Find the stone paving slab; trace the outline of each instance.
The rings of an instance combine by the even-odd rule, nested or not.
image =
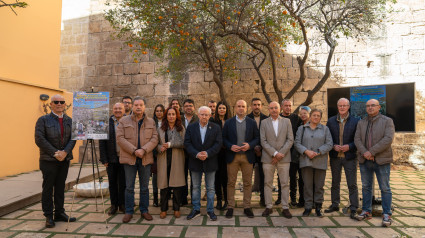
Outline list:
[[[123,214],[119,213],[112,216],[104,215],[102,199],[73,197],[73,190],[65,193],[65,208],[69,214],[72,202],[74,202],[72,215],[77,217],[77,222],[68,224],[64,222],[57,222],[55,228],[50,229],[44,227],[44,219],[41,209],[41,203],[37,203],[0,217],[0,238],[7,237],[27,237],[34,238],[41,237],[68,238],[143,237],[211,237],[249,238],[268,237],[330,237],[334,238],[365,237],[418,237],[425,238],[425,186],[421,186],[420,182],[425,183],[425,172],[411,171],[392,171],[391,176],[398,180],[393,189],[393,204],[395,208],[392,227],[386,228],[381,227],[382,218],[378,216],[366,221],[356,221],[349,218],[348,214],[343,214],[342,211],[325,214],[324,218],[315,217],[313,211],[310,217],[302,217],[303,208],[289,209],[293,215],[293,219],[288,219],[281,216],[281,206],[273,206],[273,214],[266,218],[261,216],[264,208],[259,205],[259,193],[253,193],[252,200],[253,211],[256,216],[252,219],[248,218],[243,214],[242,201],[242,193],[236,189],[236,206],[233,218],[229,219],[225,218],[225,211],[214,210],[218,216],[218,221],[210,221],[206,214],[206,203],[202,201],[201,216],[189,221],[185,219],[191,210],[191,206],[181,207],[182,216],[177,219],[173,216],[172,205],[170,208],[165,219],[159,219],[160,208],[149,206],[149,211],[153,215],[154,221],[147,221],[141,218],[137,205],[133,219],[127,224],[122,223]],[[331,176],[329,170],[326,179],[326,187],[324,209],[330,205],[330,194]],[[348,190],[346,184],[341,182],[341,209],[348,203]],[[104,197],[103,201],[107,212],[110,202],[109,197]],[[409,176],[413,176],[416,181],[411,184]],[[273,202],[277,196],[276,191],[273,195]],[[361,184],[359,179],[358,185],[361,193]],[[136,204],[140,201],[136,195]],[[239,174],[238,181],[242,181]],[[108,223],[104,223],[106,218]]]

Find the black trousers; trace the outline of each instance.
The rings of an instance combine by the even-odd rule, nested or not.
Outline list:
[[[171,191],[173,191],[173,210],[175,211],[179,211],[180,209],[181,200],[182,196],[183,188],[185,187],[167,187],[169,188],[160,189],[160,197],[161,211],[164,212],[168,210],[168,199],[170,195]]]
[[[300,167],[299,168],[299,163],[292,163],[291,161],[290,165],[290,169],[289,173],[290,179],[290,194],[291,202],[296,202],[297,186],[298,183],[299,195],[300,193],[299,202],[299,203],[304,204],[304,184]]]
[[[349,191],[350,210],[356,210],[359,206],[359,199],[357,183],[357,165],[358,161],[355,159],[347,160],[344,158],[338,158],[330,157],[330,164],[332,175],[331,198],[333,206],[339,206],[340,202],[340,188],[342,168],[343,166],[344,168],[347,184]]]
[[[43,176],[42,191],[42,207],[43,213],[45,217],[53,216],[53,213],[58,214],[65,212],[64,205],[64,201],[65,183],[68,173],[69,165],[69,161],[52,161],[40,160],[39,163],[41,172]]]
[[[189,159],[190,158],[186,157],[185,162],[185,177],[186,185],[182,187],[183,191],[181,193],[181,202],[187,202],[188,198],[187,198],[189,194],[188,185],[188,177],[190,173],[189,169],[188,168]],[[190,185],[191,196],[192,198],[193,185],[191,180]]]
[[[107,169],[108,178],[109,182],[109,186],[111,205],[120,206],[120,205],[124,205],[125,201],[125,189],[126,185],[125,178],[124,166],[122,164],[118,163],[109,163]]]
[[[225,160],[224,155],[223,157],[219,157],[218,164],[218,169],[215,174],[215,190],[217,198],[217,200],[227,201],[227,184],[228,180],[227,173],[227,164]]]

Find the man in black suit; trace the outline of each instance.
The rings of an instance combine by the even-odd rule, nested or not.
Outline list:
[[[238,100],[235,107],[236,116],[228,120],[223,127],[223,143],[226,149],[226,157],[228,176],[228,183],[227,187],[228,191],[228,210],[226,213],[226,218],[230,218],[233,217],[233,210],[235,206],[235,201],[234,197],[236,180],[239,169],[242,171],[244,193],[243,198],[244,214],[250,218],[254,217],[251,207],[252,179],[253,165],[256,159],[255,157],[254,148],[260,143],[259,132],[256,122],[252,119],[246,116],[247,108],[247,103],[243,100]]]
[[[220,128],[217,124],[208,122],[211,115],[211,109],[205,106],[203,106],[198,109],[199,121],[188,126],[186,131],[184,145],[189,156],[189,167],[193,184],[192,199],[193,209],[187,218],[189,220],[194,218],[200,214],[201,187],[202,175],[204,172],[207,194],[207,213],[211,220],[216,221],[217,217],[214,213],[214,200],[215,190],[214,185],[215,177],[215,173],[218,168],[218,161],[217,157],[222,145],[222,138]]]
[[[115,131],[120,119],[124,116],[125,112],[124,104],[120,103],[116,103],[113,107],[113,114],[109,120],[109,140],[99,140],[100,161],[106,166],[108,176],[111,205],[108,215],[114,215],[119,209],[121,212],[125,212],[124,201],[125,203],[125,174],[123,165],[119,163],[119,158],[120,148],[116,142],[116,135]]]
[[[255,168],[255,172],[254,187],[258,185],[260,193],[260,204],[261,206],[265,206],[264,190],[264,174],[261,159],[262,148],[260,144],[254,148],[254,149],[256,157],[256,161],[257,167]],[[252,112],[246,116],[250,118],[255,120],[257,124],[257,128],[260,129],[261,123],[261,121],[269,117],[267,116],[261,112],[262,107],[262,103],[261,99],[257,98],[253,98],[251,101],[251,106]],[[257,177],[258,175],[259,179],[257,181]]]
[[[191,124],[199,121],[199,119],[195,113],[195,104],[194,100],[188,98],[183,101],[183,106],[184,114],[182,120],[183,125],[185,129]],[[185,174],[186,184],[183,189],[181,203],[182,207],[183,206],[188,204],[188,198],[187,198],[189,194],[188,183],[188,177],[189,173],[188,164],[189,159],[187,154],[186,152],[185,165]],[[191,194],[193,189],[192,181],[191,179],[190,186],[190,188]],[[191,196],[192,198],[192,193]]]

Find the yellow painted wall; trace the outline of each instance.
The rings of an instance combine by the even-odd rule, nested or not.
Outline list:
[[[58,88],[59,84],[59,77],[61,6],[62,0],[24,0],[30,5],[24,9],[16,9],[19,16],[15,16],[7,7],[0,8],[0,101],[2,105],[0,112],[0,177],[22,173],[39,169],[39,150],[35,143],[34,138],[35,123],[40,116],[44,115],[43,108],[43,103],[39,98],[40,94],[47,94],[51,97],[56,94],[64,95],[67,102],[72,102],[72,94]],[[78,148],[82,142],[78,142],[74,150],[74,162],[78,162]],[[66,112],[69,116],[72,112],[72,107]]]
[[[24,9],[16,9],[18,14],[17,16],[8,8],[4,7],[0,8],[0,77],[18,80],[56,88],[59,86],[59,61],[60,57],[59,53],[60,45],[61,19],[61,14],[62,0],[24,0],[30,5]]]
[[[34,138],[35,123],[40,116],[44,115],[42,104],[44,103],[39,99],[40,94],[48,94],[50,97],[56,94],[63,94],[67,103],[72,102],[72,94],[58,90],[43,88],[12,82],[5,81],[0,78],[0,100],[3,104],[0,122],[0,129],[1,133],[0,140],[0,165],[0,177],[22,173],[39,169],[39,150],[35,143]],[[78,162],[78,148],[81,144],[81,140],[76,146],[73,152],[74,158],[74,162]],[[66,113],[72,117],[72,107]]]

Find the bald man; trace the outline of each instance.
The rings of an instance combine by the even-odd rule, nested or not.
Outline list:
[[[72,119],[65,114],[65,100],[63,96],[59,95],[54,95],[51,99],[50,105],[51,107],[51,113],[40,117],[36,122],[35,131],[35,142],[40,150],[39,164],[43,176],[42,191],[42,207],[43,213],[46,218],[45,227],[50,228],[55,227],[55,221],[74,222],[77,218],[70,217],[65,213],[64,204],[64,199],[65,183],[68,172],[70,160],[73,159],[72,151],[77,141],[71,140],[72,123]]]
[[[291,152],[290,150],[293,144],[294,140],[290,119],[279,116],[280,108],[279,102],[271,102],[269,105],[269,118],[263,120],[260,129],[260,139],[263,150],[261,158],[262,166],[264,173],[264,192],[266,208],[262,214],[265,217],[272,215],[272,189],[275,170],[277,170],[279,177],[281,188],[281,193],[282,215],[287,218],[292,218],[289,208],[288,200],[289,196],[289,173],[291,158]]]
[[[107,170],[109,185],[110,196],[111,206],[108,212],[109,215],[113,215],[117,213],[118,210],[124,213],[125,211],[124,203],[125,201],[125,176],[124,169],[123,165],[119,163],[119,158],[120,148],[116,142],[116,129],[119,124],[119,120],[124,116],[125,112],[125,107],[123,103],[116,103],[113,107],[113,114],[109,120],[109,140],[99,140],[100,161],[106,166]]]
[[[254,165],[256,159],[254,149],[259,143],[259,132],[256,121],[246,116],[247,108],[247,103],[243,99],[236,102],[235,108],[236,116],[226,121],[222,131],[223,137],[223,143],[226,149],[226,153],[225,157],[227,162],[228,180],[227,191],[228,189],[228,209],[226,213],[226,218],[232,218],[235,205],[235,197],[234,199],[236,181],[239,168],[242,172],[243,184],[243,201],[244,213],[247,217],[252,218],[254,217],[251,207],[252,181],[253,163]]]
[[[362,185],[362,189],[363,201],[361,214],[356,216],[356,220],[366,220],[371,218],[372,206],[372,186],[374,173],[376,175],[381,192],[383,213],[382,216],[382,226],[389,227],[392,222],[391,217],[392,213],[391,208],[392,198],[392,194],[390,186],[390,171],[393,160],[393,155],[391,146],[394,138],[395,130],[394,124],[392,119],[381,114],[380,111],[381,107],[378,100],[372,99],[366,102],[367,116],[358,122],[354,140],[358,152],[357,156],[359,161]]]

